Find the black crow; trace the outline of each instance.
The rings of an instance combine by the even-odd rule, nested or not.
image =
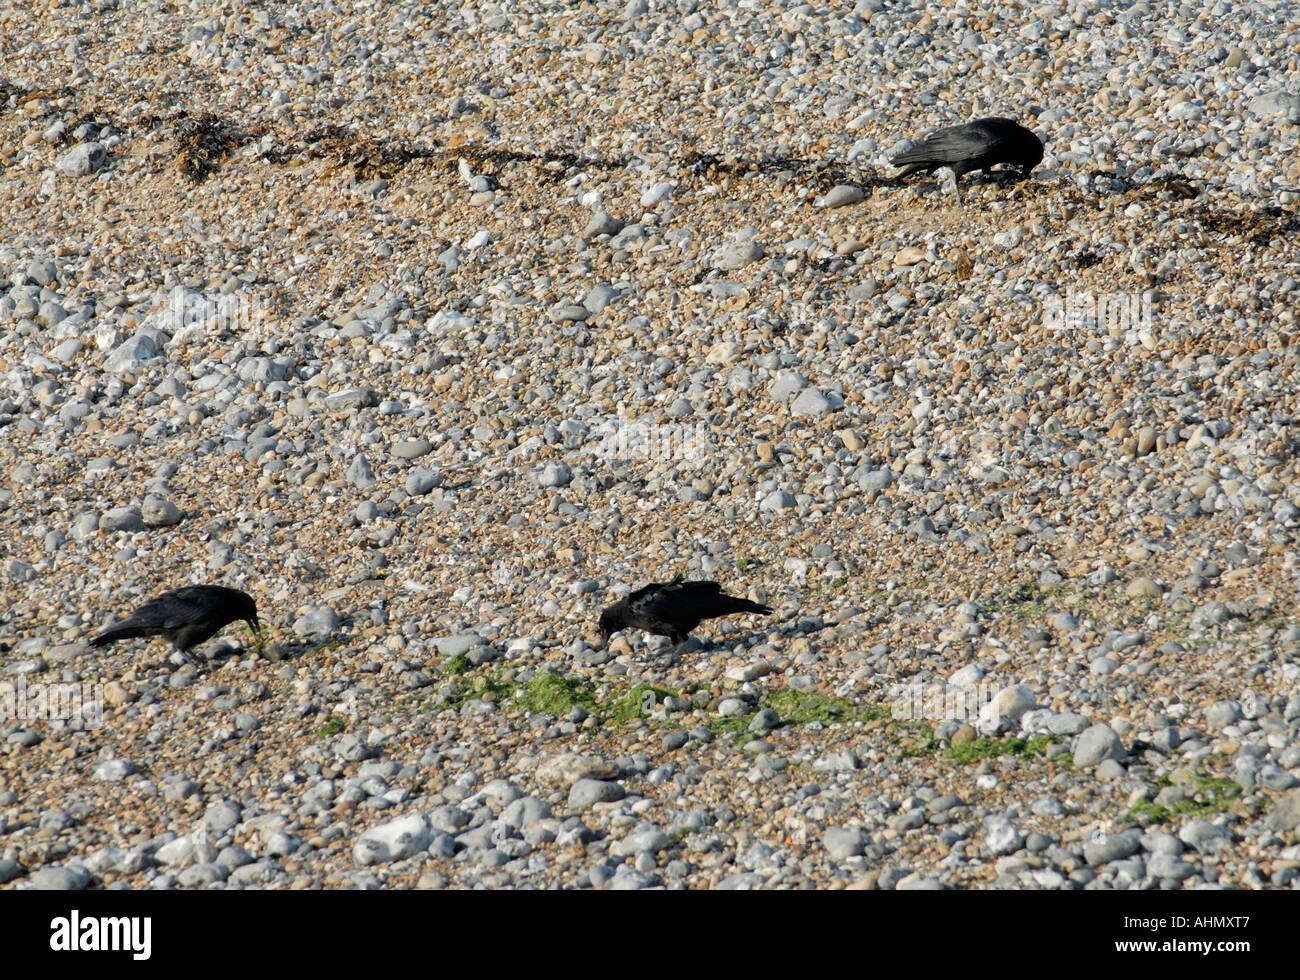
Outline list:
[[[680,575],[668,583],[652,583],[634,592],[605,609],[600,616],[599,625],[602,641],[607,644],[612,633],[629,628],[636,628],[655,634],[668,636],[675,645],[687,641],[690,632],[703,620],[744,612],[770,614],[773,610],[765,605],[722,593],[720,583],[708,581],[681,581]]]
[[[967,124],[937,129],[911,148],[892,157],[890,161],[894,166],[904,167],[900,178],[919,172],[931,173],[940,168],[951,168],[957,180],[965,173],[977,170],[987,170],[997,163],[1012,164],[1020,169],[1022,177],[1026,177],[1043,158],[1043,144],[1034,133],[1010,119],[994,117],[978,119]]]
[[[248,622],[255,633],[260,631],[254,600],[241,590],[217,586],[189,586],[166,592],[145,602],[132,613],[130,617],[117,623],[90,641],[91,645],[103,646],[121,639],[137,637],[166,636],[186,660],[190,661],[188,651],[194,646],[210,638],[229,623],[241,620]]]

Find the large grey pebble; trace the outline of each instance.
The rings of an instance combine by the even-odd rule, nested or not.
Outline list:
[[[295,634],[306,638],[321,639],[327,637],[335,631],[339,624],[339,617],[331,607],[319,606],[310,609],[295,620],[293,627]]]
[[[436,650],[443,657],[452,658],[465,653],[485,643],[483,639],[478,633],[463,633],[450,636],[436,637],[433,641]]]
[[[600,315],[606,308],[619,294],[618,290],[605,284],[600,284],[589,290],[583,300],[583,304],[592,315]]]
[[[1202,818],[1188,822],[1179,829],[1178,838],[1184,843],[1202,853],[1215,853],[1225,848],[1231,841],[1231,832]]]
[[[1283,88],[1279,88],[1254,97],[1250,103],[1250,110],[1258,116],[1267,117],[1272,115],[1300,110],[1300,89],[1293,91]]]
[[[1024,838],[1006,816],[995,814],[985,818],[983,826],[984,835],[983,850],[985,854],[992,856],[1000,856],[1014,853],[1023,847]]]
[[[187,868],[181,871],[177,877],[177,881],[182,887],[191,888],[196,888],[224,881],[230,874],[230,868],[215,862],[204,862]]]
[[[1139,850],[1142,834],[1140,830],[1135,829],[1121,833],[1104,833],[1096,835],[1085,842],[1084,855],[1087,864],[1094,867],[1113,861],[1129,857]]]
[[[849,857],[861,854],[865,843],[862,832],[859,828],[846,828],[832,827],[827,830],[823,838],[823,844],[831,858],[835,860],[843,860]]]
[[[866,198],[866,192],[860,187],[853,185],[846,185],[842,184],[834,187],[825,195],[814,202],[815,206],[828,209],[836,208],[858,203]]]
[[[1053,734],[1072,736],[1083,732],[1088,726],[1088,718],[1076,712],[1067,711],[1054,714],[1047,721],[1047,730]]]
[[[354,861],[363,866],[400,860],[424,850],[429,844],[431,837],[428,819],[421,813],[412,813],[367,830],[358,841],[353,850]]]
[[[625,223],[603,211],[594,212],[583,231],[583,237],[589,239],[604,235],[613,236],[618,234],[623,228]]]
[[[98,524],[100,530],[110,532],[124,531],[129,532],[137,532],[145,530],[145,526],[140,508],[133,506],[123,506],[108,510],[100,516]]]
[[[610,851],[617,856],[630,856],[646,851],[653,853],[657,853],[669,845],[671,839],[666,834],[656,828],[650,828],[643,830],[635,831],[622,840],[615,842]]]
[[[365,455],[357,454],[354,458],[347,471],[346,476],[348,483],[359,489],[367,489],[377,484],[378,480],[375,475],[368,459]]]
[[[405,482],[406,493],[411,496],[419,496],[427,494],[442,485],[444,478],[440,471],[421,467],[410,473]]]
[[[638,890],[652,886],[653,880],[640,872],[623,865],[615,875],[606,883],[605,888],[609,890]]]
[[[1003,728],[1017,725],[1022,715],[1034,708],[1036,703],[1033,692],[1022,685],[1013,685],[1000,690],[981,708],[976,727],[985,734],[991,734]]]
[[[561,302],[553,305],[548,311],[548,316],[552,322],[560,324],[585,321],[591,313],[585,306],[575,303]]]
[[[1076,767],[1088,767],[1096,765],[1106,759],[1123,759],[1125,755],[1121,740],[1110,726],[1100,722],[1088,728],[1080,734],[1074,748],[1073,763]]]
[[[174,838],[162,846],[154,854],[155,860],[161,864],[174,867],[186,867],[202,859],[198,846],[190,836]]]
[[[1286,832],[1294,830],[1300,826],[1300,789],[1293,789],[1285,794],[1274,806],[1267,818],[1267,825],[1275,831]]]
[[[722,879],[714,886],[716,890],[753,890],[761,888],[768,878],[759,872],[743,872],[727,876]]]
[[[796,506],[796,498],[790,493],[783,491],[772,491],[760,502],[759,509],[765,511],[777,511],[790,509]]]
[[[232,845],[225,847],[218,853],[215,863],[219,864],[231,869],[242,867],[255,861],[253,856],[243,849]]]
[[[57,267],[55,262],[49,259],[45,260],[33,259],[28,265],[25,271],[28,278],[42,286],[50,286],[57,277]]]
[[[432,452],[433,446],[429,440],[422,438],[403,440],[394,444],[390,451],[393,456],[400,459],[414,459]]]
[[[471,822],[471,814],[459,807],[445,805],[435,808],[429,815],[429,822],[434,829],[446,834],[454,834],[459,832]]]
[[[135,847],[128,849],[113,847],[106,847],[96,852],[86,859],[85,865],[94,875],[101,876],[112,874],[135,874],[143,868],[145,861],[143,848]]]
[[[67,891],[85,889],[90,882],[91,874],[84,866],[77,864],[61,867],[43,868],[30,875],[27,879],[33,889]]]
[[[623,798],[627,793],[619,783],[592,779],[580,779],[571,786],[568,801],[569,810],[585,809],[598,802],[612,802]]]
[[[100,762],[94,766],[93,771],[95,778],[106,781],[120,781],[136,771],[136,766],[129,760],[117,758]]]
[[[797,416],[807,415],[817,417],[827,414],[835,408],[834,403],[814,387],[807,387],[800,391],[791,404],[791,414]]]
[[[540,473],[537,478],[538,483],[544,487],[566,486],[572,479],[572,472],[570,467],[562,461],[556,461],[547,464]]]
[[[715,267],[727,271],[736,271],[764,257],[763,249],[755,242],[751,240],[737,242],[730,242],[722,246],[715,258],[713,263]]]
[[[181,520],[181,514],[179,508],[170,500],[159,495],[151,494],[146,496],[140,509],[140,515],[145,527],[156,528],[177,525]]]
[[[936,877],[924,875],[920,872],[915,872],[897,882],[894,890],[901,891],[924,891],[940,891],[945,890],[941,881]]]
[[[76,178],[86,176],[100,170],[107,161],[107,152],[103,144],[96,141],[78,143],[58,159],[55,165],[65,175]]]
[[[242,815],[242,809],[237,803],[227,800],[219,800],[209,805],[204,816],[204,828],[212,836],[218,838],[224,835],[238,824]]]
[[[794,398],[796,394],[808,386],[808,381],[796,371],[784,370],[779,372],[775,380],[769,388],[768,396],[775,401],[784,402]]]
[[[372,387],[360,387],[336,392],[327,396],[325,400],[326,407],[332,411],[354,411],[373,406],[379,401]]]
[[[1241,718],[1241,708],[1235,701],[1219,701],[1210,707],[1206,712],[1206,723],[1212,729],[1219,729],[1231,724]]]
[[[1176,881],[1181,881],[1195,873],[1197,869],[1194,865],[1168,853],[1158,851],[1147,860],[1147,872],[1152,876],[1159,879],[1172,879]]]
[[[817,759],[813,762],[812,767],[815,772],[846,772],[858,770],[861,761],[851,749],[839,752],[826,755]]]
[[[547,802],[531,796],[524,796],[509,803],[502,811],[500,818],[506,825],[516,829],[526,828],[538,820],[545,819],[551,815],[551,807]]]
[[[1190,620],[1190,627],[1195,630],[1202,630],[1208,627],[1221,624],[1231,618],[1231,613],[1228,607],[1224,602],[1217,600],[1212,600],[1199,607],[1193,614]]]
[[[107,372],[115,374],[126,374],[134,371],[141,363],[157,356],[157,348],[153,337],[145,333],[137,333],[120,344],[105,358],[104,368]]]

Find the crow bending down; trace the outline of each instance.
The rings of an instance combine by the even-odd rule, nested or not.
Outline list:
[[[117,623],[90,641],[91,645],[104,646],[121,639],[140,637],[165,636],[188,662],[190,648],[208,639],[229,623],[239,620],[247,621],[255,633],[260,630],[254,600],[242,591],[226,587],[200,585],[189,586],[166,592],[145,602],[132,613],[130,617]]]
[[[896,155],[890,161],[894,166],[905,167],[899,177],[906,177],[918,172],[930,173],[944,167],[951,168],[957,180],[965,173],[977,170],[986,170],[998,163],[1011,164],[1019,168],[1023,177],[1028,177],[1030,171],[1043,159],[1043,144],[1034,133],[1010,119],[993,117],[979,119],[963,125],[937,129],[910,149]]]
[[[687,641],[690,633],[701,621],[744,612],[771,614],[772,610],[769,606],[722,593],[720,583],[708,581],[681,581],[679,576],[668,583],[652,583],[634,592],[605,609],[600,616],[599,627],[603,644],[607,643],[614,632],[630,628],[636,628],[655,634],[668,636],[675,645]]]

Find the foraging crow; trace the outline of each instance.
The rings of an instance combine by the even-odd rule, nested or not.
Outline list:
[[[765,605],[722,593],[720,583],[708,581],[682,581],[680,574],[669,583],[651,583],[605,609],[600,616],[599,625],[602,641],[607,644],[612,633],[623,629],[634,628],[669,637],[675,645],[687,641],[690,632],[703,620],[744,612],[770,614],[773,610]]]
[[[256,633],[260,630],[254,600],[242,591],[226,587],[200,585],[185,587],[164,593],[146,602],[134,611],[130,617],[116,624],[90,641],[91,645],[103,646],[124,638],[158,636],[166,636],[186,660],[192,662],[188,652],[190,648],[208,639],[229,623],[239,620],[246,621]]]
[[[958,180],[963,174],[977,170],[988,170],[995,163],[1009,163],[1019,168],[1023,179],[1043,158],[1043,144],[1034,133],[1010,119],[994,117],[979,119],[963,125],[938,129],[910,149],[896,155],[890,161],[893,165],[906,168],[898,176],[905,177],[918,172],[931,173],[940,168],[950,168]]]

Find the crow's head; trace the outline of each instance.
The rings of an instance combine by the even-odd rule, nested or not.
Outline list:
[[[1026,131],[1025,138],[1020,148],[1020,152],[1016,162],[1021,170],[1022,176],[1027,178],[1032,170],[1042,161],[1044,154],[1043,143],[1036,135],[1031,132]]]
[[[254,599],[248,594],[238,590],[231,590],[234,594],[234,610],[237,614],[234,618],[240,619],[248,623],[255,633],[261,632]]]
[[[607,646],[611,636],[624,626],[615,608],[610,608],[602,612],[599,621],[599,630],[602,646]]]

